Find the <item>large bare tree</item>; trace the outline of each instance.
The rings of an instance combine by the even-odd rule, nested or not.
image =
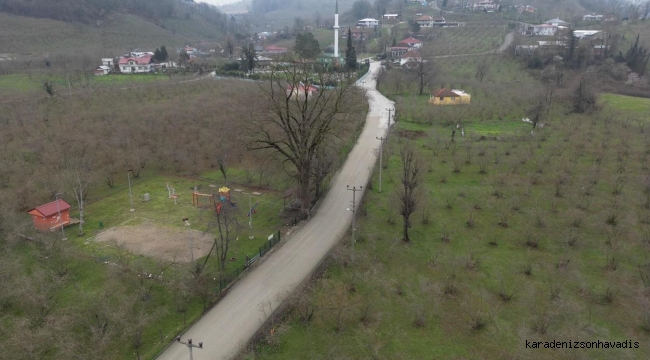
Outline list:
[[[84,235],[83,225],[84,223],[84,210],[88,189],[93,179],[94,174],[88,157],[84,156],[85,151],[78,153],[71,152],[64,155],[63,164],[60,174],[65,185],[72,193],[77,203],[79,212],[79,237]]]
[[[413,80],[417,82],[418,89],[419,91],[419,95],[423,95],[425,87],[429,86],[438,75],[439,73],[439,67],[432,60],[428,60],[421,58],[420,60],[407,62],[406,65],[410,72]]]
[[[283,161],[284,168],[297,183],[303,216],[308,217],[312,199],[312,189],[314,169],[317,158],[325,144],[334,138],[335,130],[346,122],[350,116],[362,108],[362,93],[349,81],[340,76],[312,70],[311,66],[294,66],[290,68],[270,73],[271,79],[261,86],[262,94],[261,108],[257,112],[248,127],[252,138],[248,145],[251,150],[269,149],[279,154]]]
[[[414,146],[407,142],[400,150],[400,157],[402,164],[402,172],[400,180],[400,184],[397,189],[397,196],[400,202],[400,214],[403,219],[403,240],[407,242],[410,241],[408,230],[411,226],[410,217],[417,208],[419,196],[418,192],[422,174],[422,163],[416,152]]]

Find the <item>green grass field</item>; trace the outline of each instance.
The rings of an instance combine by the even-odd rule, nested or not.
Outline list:
[[[601,102],[607,107],[613,108],[617,110],[626,111],[637,114],[644,114],[646,115],[650,113],[650,98],[644,98],[628,96],[613,94],[602,94],[600,98]]]

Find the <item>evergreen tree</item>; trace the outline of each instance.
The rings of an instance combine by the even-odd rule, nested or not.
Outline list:
[[[306,59],[314,59],[319,56],[321,52],[320,45],[311,32],[305,32],[307,33],[298,34],[295,41],[294,50],[301,58]]]
[[[357,61],[357,57],[355,48],[352,45],[352,41],[351,30],[352,29],[348,28],[347,41],[347,46],[346,50],[345,63],[346,67],[349,71],[353,71],[357,69],[358,65]]]
[[[242,49],[242,60],[244,67],[247,72],[249,72],[253,70],[255,66],[256,50],[255,52],[254,44],[251,43],[247,46],[243,46]]]
[[[160,49],[156,48],[153,57],[155,61],[161,61],[162,59],[161,53]]]
[[[160,50],[161,56],[161,61],[167,61],[169,56],[165,46],[163,45]]]

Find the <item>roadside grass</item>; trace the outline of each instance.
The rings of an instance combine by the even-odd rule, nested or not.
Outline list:
[[[569,115],[540,130],[537,137],[512,135],[507,126],[502,129],[502,140],[480,140],[479,134],[456,138],[452,144],[449,134],[436,147],[433,134],[449,131],[444,121],[427,124],[398,123],[384,155],[383,191],[379,194],[376,170],[359,215],[355,262],[351,264],[349,239],[333,252],[331,265],[303,296],[316,307],[310,322],[301,321],[301,309],[293,309],[271,335],[243,357],[253,359],[287,359],[327,354],[335,358],[556,358],[570,355],[549,349],[526,350],[525,341],[547,341],[563,338],[579,341],[639,341],[639,349],[581,349],[588,358],[643,357],[649,338],[638,315],[646,311],[645,289],[638,272],[647,270],[647,224],[640,214],[647,212],[639,199],[644,190],[642,182],[628,181],[618,195],[613,190],[619,178],[638,179],[645,177],[644,134],[635,126],[623,127],[616,122],[598,114],[590,116]],[[401,241],[402,222],[395,193],[400,181],[401,163],[398,156],[400,146],[411,138],[425,164],[417,213],[412,215],[411,243]],[[415,140],[407,133],[421,131]],[[483,163],[487,163],[487,172],[480,172]],[[603,152],[603,141],[611,150]],[[617,221],[607,222],[613,213]]]
[[[637,114],[650,114],[650,98],[644,98],[621,95],[613,94],[603,94],[599,97],[604,106],[613,108],[617,110],[626,111]]]

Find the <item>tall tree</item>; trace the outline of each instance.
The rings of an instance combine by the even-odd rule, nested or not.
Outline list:
[[[247,72],[251,72],[255,67],[256,59],[256,53],[253,42],[245,46],[242,47],[242,54],[241,58],[244,66]]]
[[[353,84],[332,74],[312,71],[310,65],[297,65],[285,70],[272,71],[270,75],[271,79],[262,86],[263,99],[261,108],[253,116],[253,120],[248,127],[251,137],[248,149],[255,150],[267,149],[278,154],[286,165],[285,170],[296,181],[303,216],[308,217],[312,199],[313,175],[320,172],[313,167],[324,145],[333,140],[333,132],[347,121],[347,117],[361,110],[363,96]],[[315,85],[320,89],[310,94],[305,93]],[[336,84],[333,89],[325,89],[332,83]]]
[[[160,60],[163,61],[163,62],[168,60],[169,56],[168,52],[165,45],[162,45],[160,49],[160,56],[161,56]]]
[[[226,51],[230,59],[231,58],[232,58],[234,52],[235,46],[233,40],[231,36],[228,36],[226,42]]]
[[[161,52],[159,48],[156,48],[154,54],[153,59],[154,57],[154,60],[158,61],[162,61],[161,58]]]
[[[85,151],[75,154],[65,154],[61,170],[60,172],[63,182],[72,193],[77,203],[79,212],[79,237],[84,235],[83,225],[84,223],[84,212],[86,199],[88,188],[92,180],[93,175],[91,163],[88,157],[84,155]]]
[[[306,32],[297,35],[294,47],[294,50],[299,57],[305,59],[314,59],[320,55],[321,51],[319,43],[311,32]]]
[[[367,0],[356,0],[352,5],[351,13],[353,18],[358,19],[362,19],[368,17],[373,12],[372,10],[373,8],[371,3]]]
[[[400,185],[397,189],[397,196],[400,202],[400,214],[403,219],[403,241],[410,242],[409,231],[411,226],[410,217],[417,208],[419,196],[418,192],[421,179],[422,163],[416,153],[414,146],[407,142],[400,150],[400,159],[402,163],[402,172],[400,180]]]
[[[346,55],[345,59],[346,67],[349,71],[355,71],[358,67],[356,51],[354,47],[352,45],[352,41],[351,30],[352,29],[348,28],[347,41]]]

